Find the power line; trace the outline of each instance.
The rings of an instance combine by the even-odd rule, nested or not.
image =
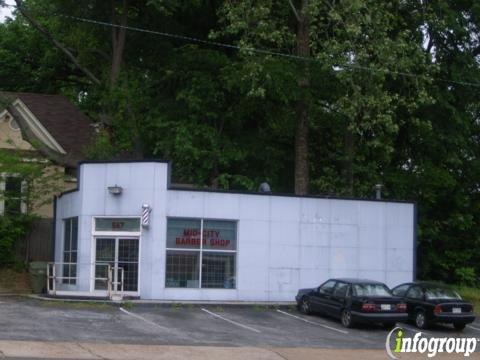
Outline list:
[[[175,34],[140,28],[131,26],[127,26],[101,21],[62,14],[55,14],[59,16],[69,18],[77,21],[96,25],[112,27],[133,31],[151,34],[181,40],[219,47],[262,54],[269,55],[291,59],[319,63],[318,59],[263,49],[248,47],[243,47],[236,45],[201,39],[189,36]],[[340,68],[347,68],[355,70],[375,72],[414,78],[420,78],[439,81],[454,84],[465,86],[480,87],[480,83],[452,80],[405,72],[385,69],[374,68],[366,66],[346,64],[336,66]]]
[[[255,53],[266,55],[270,55],[289,59],[320,63],[318,59],[263,49],[250,47],[243,47],[236,45],[201,39],[189,36],[182,35],[146,29],[131,26],[127,26],[69,15],[57,13],[52,15],[68,18],[77,21],[97,25],[118,28],[138,32],[156,35],[174,39],[197,43],[211,46]],[[424,75],[392,70],[376,68],[366,66],[347,64],[341,64],[333,67],[343,68],[347,68],[355,70],[374,72],[413,78],[420,78],[430,80],[434,80],[447,83],[480,88],[480,83],[454,80],[428,76]],[[9,7],[16,7],[13,5],[3,5]]]
[[[241,50],[254,52],[269,55],[271,55],[305,61],[315,61],[315,59],[296,55],[277,52],[265,49],[261,49],[249,47],[241,47],[241,46],[224,43],[201,39],[188,36],[169,33],[135,27],[116,24],[73,16],[62,14],[55,14],[58,16],[69,18],[82,22],[89,23],[97,25],[106,26],[124,29],[132,31],[147,33],[176,39],[204,44],[219,47],[227,48],[237,50]]]

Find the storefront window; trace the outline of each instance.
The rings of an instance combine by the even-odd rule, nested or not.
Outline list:
[[[202,288],[235,288],[235,254],[207,252],[203,252],[202,261]]]
[[[231,289],[236,287],[235,273],[236,265],[236,241],[237,223],[234,221],[212,220],[184,219],[168,219],[167,228],[166,287],[200,288],[226,288]]]
[[[64,219],[64,233],[63,270],[63,284],[76,284],[77,251],[78,237],[78,218],[76,217]]]
[[[168,251],[167,256],[167,266],[166,270],[167,274],[166,279],[166,287],[197,288],[199,287],[199,263],[200,251]]]
[[[167,248],[188,249],[200,249],[201,231],[201,220],[183,219],[168,219],[167,236]]]
[[[205,220],[203,227],[203,249],[214,250],[236,250],[236,222],[226,221],[209,220]]]

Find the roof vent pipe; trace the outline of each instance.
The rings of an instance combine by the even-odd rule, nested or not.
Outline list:
[[[262,193],[270,193],[271,191],[270,185],[268,183],[264,182],[260,184],[258,191]]]
[[[376,184],[374,188],[375,188],[375,195],[376,193],[375,197],[378,201],[379,200],[382,198],[382,189],[383,185],[381,184]]]

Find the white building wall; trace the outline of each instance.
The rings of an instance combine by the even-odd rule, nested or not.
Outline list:
[[[140,216],[142,203],[148,203],[152,208],[150,226],[142,230],[140,242],[140,297],[146,299],[195,300],[288,301],[292,301],[299,288],[317,286],[330,277],[359,277],[382,281],[390,286],[412,280],[414,271],[414,205],[410,203],[395,203],[379,201],[367,201],[228,193],[182,190],[168,190],[168,163],[127,163],[85,164],[81,166],[79,191],[64,195],[59,199],[57,209],[57,262],[61,257],[62,233],[59,229],[62,218],[80,215],[79,236],[79,264],[94,262],[92,227],[92,216]],[[166,229],[167,217],[238,220],[236,289],[197,289],[165,288]],[[78,275],[84,279],[79,282],[79,290],[85,290],[85,279],[92,277],[91,269],[82,268]],[[117,185],[123,188],[123,195],[115,196],[108,193],[107,186]]]

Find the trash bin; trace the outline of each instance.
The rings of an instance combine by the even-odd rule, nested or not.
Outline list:
[[[34,293],[43,293],[46,289],[47,273],[46,275],[47,269],[47,262],[36,261],[29,263],[29,269],[30,281],[32,289]]]

